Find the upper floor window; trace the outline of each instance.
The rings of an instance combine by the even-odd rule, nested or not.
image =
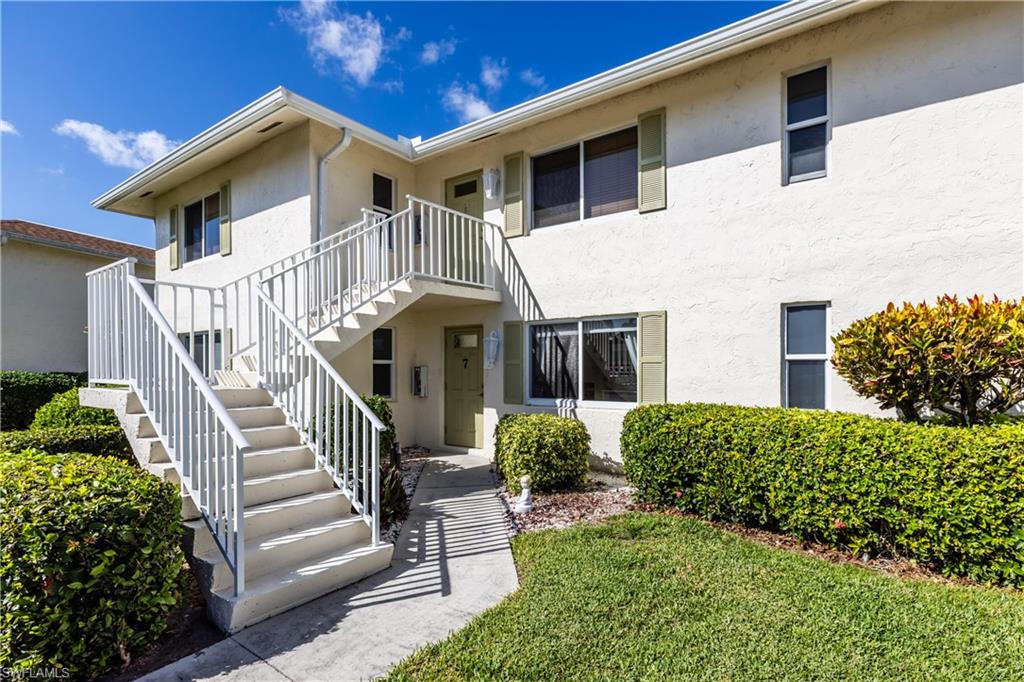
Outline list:
[[[191,204],[186,205],[183,210],[184,220],[184,262],[196,260],[220,252],[220,191]]]
[[[821,66],[789,76],[785,79],[784,159],[785,167],[785,182],[792,182],[822,177],[827,174],[827,146],[830,135],[830,119],[828,85],[828,66]]]
[[[372,180],[372,206],[375,211],[389,215],[393,215],[395,202],[394,191],[394,179],[377,173],[373,173]]]
[[[626,129],[581,142],[566,148],[534,157],[532,161],[532,181],[533,227],[537,228],[560,224],[637,208],[637,128]]]
[[[825,409],[827,405],[826,364],[828,360],[828,304],[789,304],[784,307],[784,386],[785,406],[818,409]]]

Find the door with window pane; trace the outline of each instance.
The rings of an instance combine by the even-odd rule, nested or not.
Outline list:
[[[484,251],[483,228],[480,223],[457,216],[447,215],[444,233],[447,257],[445,263],[446,271],[445,276],[452,279],[482,284],[484,280]],[[447,180],[445,205],[454,210],[482,220],[483,210],[482,172],[477,172]]]
[[[482,353],[482,327],[477,327],[446,329],[445,372],[445,444],[477,448],[483,446],[483,421],[484,391]]]

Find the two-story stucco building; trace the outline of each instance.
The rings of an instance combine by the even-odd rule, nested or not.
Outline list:
[[[286,393],[308,366],[303,334],[356,392],[389,395],[401,443],[491,451],[493,427],[502,413],[554,410],[582,418],[592,435],[596,463],[617,464],[621,418],[638,402],[708,401],[873,412],[829,367],[830,336],[892,301],[933,299],[940,294],[1024,295],[1022,176],[1024,158],[1024,6],[1016,3],[827,3],[784,5],[425,140],[389,137],[280,87],[228,117],[95,200],[98,208],[153,218],[157,237],[156,279],[180,295],[158,294],[159,305],[202,369],[220,382],[267,386],[294,425],[308,423]],[[278,309],[259,313],[250,290],[259,284]],[[318,378],[299,390],[321,396]],[[216,312],[196,315],[210,301]]]

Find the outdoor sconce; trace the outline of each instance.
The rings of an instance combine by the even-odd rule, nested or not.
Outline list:
[[[483,176],[484,194],[487,199],[494,199],[498,197],[500,186],[500,170],[493,168],[484,172]]]
[[[498,332],[495,330],[483,339],[484,353],[484,368],[489,369],[493,368],[496,362],[500,343]]]

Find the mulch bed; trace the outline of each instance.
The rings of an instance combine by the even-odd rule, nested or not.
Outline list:
[[[513,513],[517,497],[502,487],[499,492],[506,507],[506,522],[510,538],[522,533],[564,528],[579,523],[594,523],[614,514],[630,511],[686,516],[773,548],[809,555],[833,563],[852,564],[905,579],[924,580],[939,583],[963,585],[979,585],[974,581],[960,577],[948,577],[909,560],[855,555],[849,551],[833,548],[823,544],[805,541],[767,530],[747,527],[737,524],[708,520],[676,509],[632,503],[632,488],[590,481],[584,489],[578,491],[537,494],[533,496],[534,509],[526,514]]]

